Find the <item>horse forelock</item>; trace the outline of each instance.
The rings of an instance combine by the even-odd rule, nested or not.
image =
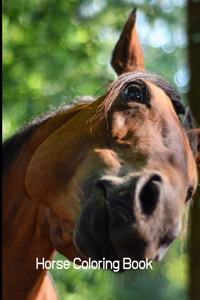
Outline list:
[[[162,89],[169,97],[177,113],[181,114],[185,114],[185,108],[181,100],[180,96],[176,91],[171,85],[170,83],[157,75],[153,73],[143,72],[139,71],[141,72],[132,72],[123,74],[116,79],[110,86],[107,93],[104,98],[104,100],[101,104],[98,112],[100,113],[101,111],[102,115],[98,117],[105,117],[116,99],[120,94],[124,87],[125,86],[135,80],[143,80],[154,84],[158,87]]]
[[[107,114],[111,108],[115,101],[122,91],[125,86],[135,80],[143,80],[152,83],[163,90],[168,97],[171,101],[174,108],[177,114],[177,115],[181,115],[185,116],[183,125],[186,129],[190,129],[194,127],[194,123],[190,121],[193,119],[191,112],[188,108],[187,110],[181,100],[180,96],[173,86],[170,83],[154,73],[139,71],[141,72],[132,72],[123,74],[116,79],[110,86],[107,93],[104,98],[104,99],[99,106],[93,119],[98,120],[107,119]]]

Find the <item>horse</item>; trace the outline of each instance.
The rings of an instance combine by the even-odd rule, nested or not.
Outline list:
[[[3,265],[4,285],[3,294],[5,299],[38,299],[58,299],[54,285],[46,270],[35,268],[36,258],[40,259],[51,260],[56,250],[72,261],[75,258],[99,260],[103,258],[121,261],[125,256],[137,261],[144,259],[161,260],[168,248],[181,231],[181,221],[185,207],[194,194],[198,182],[197,165],[199,168],[199,130],[190,124],[192,119],[190,112],[182,103],[179,95],[169,83],[160,77],[145,70],[143,51],[135,27],[136,14],[135,9],[128,18],[113,52],[111,63],[118,76],[104,95],[93,101],[86,101],[63,107],[32,122],[5,142],[3,146],[3,170],[4,174],[3,191],[3,217],[4,239],[3,246],[4,256]],[[181,115],[186,116],[183,123]]]

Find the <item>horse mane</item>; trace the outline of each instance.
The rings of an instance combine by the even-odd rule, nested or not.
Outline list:
[[[90,101],[94,99],[93,98],[89,96],[85,96],[77,98],[76,99],[73,103],[55,108],[52,109],[46,113],[41,115],[20,129],[19,129],[17,133],[12,136],[7,140],[3,142],[2,149],[2,155],[3,173],[5,174],[9,167],[11,163],[25,142],[30,138],[37,128],[56,115],[72,108],[76,105],[78,104],[82,104],[88,102],[92,102]]]

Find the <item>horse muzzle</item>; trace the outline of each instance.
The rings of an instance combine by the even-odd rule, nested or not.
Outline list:
[[[80,252],[85,256],[97,260],[104,258],[112,260],[121,260],[125,257],[129,257],[133,260],[141,260],[145,258],[159,260],[162,258],[165,249],[167,249],[171,243],[177,236],[180,230],[179,216],[177,217],[178,208],[171,197],[172,193],[169,184],[167,187],[166,178],[157,172],[153,172],[143,175],[129,175],[124,177],[104,176],[95,183],[90,199],[86,202],[84,206],[76,227],[74,235],[75,244]]]

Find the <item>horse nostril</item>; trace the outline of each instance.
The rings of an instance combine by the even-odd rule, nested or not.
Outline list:
[[[155,209],[156,206],[159,199],[160,191],[159,186],[157,183],[162,181],[162,180],[161,176],[157,175],[153,175],[144,185],[141,189],[139,196],[139,199],[141,204],[142,212],[147,215],[151,215]]]

